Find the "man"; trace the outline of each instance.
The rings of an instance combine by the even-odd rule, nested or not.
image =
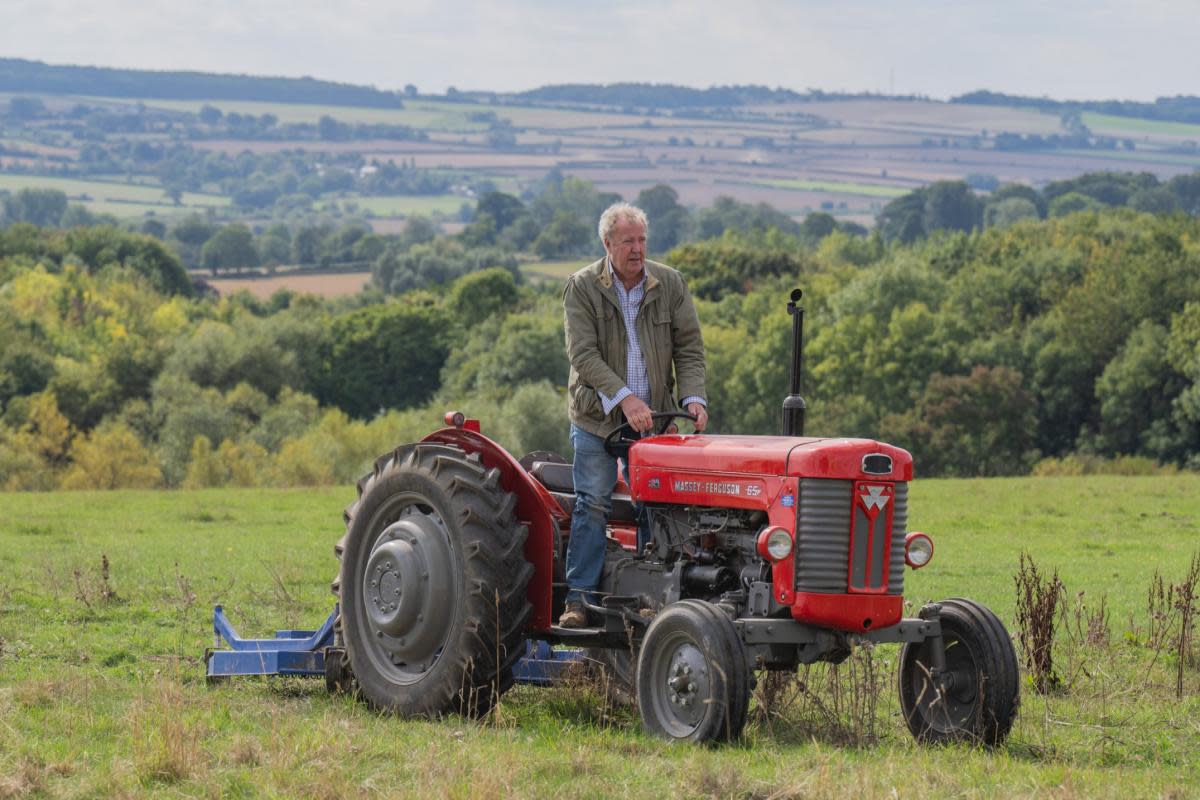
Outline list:
[[[603,448],[604,437],[626,420],[638,433],[650,430],[652,412],[686,409],[697,417],[696,429],[703,432],[707,423],[704,350],[698,317],[682,276],[670,267],[645,259],[648,223],[644,211],[624,202],[611,205],[600,217],[599,234],[607,256],[576,273],[568,280],[564,294],[566,345],[571,366],[568,387],[571,436],[574,454],[573,476],[576,498],[566,559],[567,607],[558,624],[563,627],[582,628],[589,622],[582,596],[596,590],[604,564],[607,522],[618,464]]]

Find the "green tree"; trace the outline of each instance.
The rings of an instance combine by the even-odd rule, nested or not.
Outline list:
[[[66,233],[65,241],[67,252],[82,261],[92,274],[114,265],[126,267],[146,278],[154,289],[166,295],[191,295],[193,290],[191,279],[178,256],[161,241],[151,236],[126,232],[112,227],[74,228]]]
[[[331,356],[321,397],[355,417],[368,418],[385,409],[407,407],[427,401],[438,387],[440,372],[451,349],[451,320],[440,308],[390,303],[386,305],[370,306],[335,318],[333,322]]]
[[[1050,217],[1061,217],[1080,212],[1099,210],[1105,206],[1102,202],[1079,192],[1068,192],[1057,196],[1050,202],[1048,213]]]
[[[1035,204],[1026,198],[1020,197],[1010,197],[996,202],[989,201],[984,207],[984,226],[990,228],[1006,228],[1018,222],[1025,220],[1039,220],[1039,213]]]
[[[980,202],[968,185],[962,181],[937,181],[926,188],[923,226],[926,232],[930,233],[936,230],[948,230],[968,232],[980,226],[982,217],[982,210]]]
[[[1172,410],[1176,399],[1186,385],[1186,380],[1169,365],[1167,351],[1168,332],[1167,327],[1147,319],[1134,329],[1116,356],[1107,365],[1096,382],[1096,394],[1100,410],[1098,445],[1104,453],[1111,455],[1145,455],[1166,460],[1176,460],[1182,455],[1175,446],[1179,440],[1172,425]]]
[[[892,200],[883,207],[877,219],[877,228],[886,242],[897,241],[906,245],[926,235],[925,222],[926,191],[921,188]]]
[[[503,315],[514,309],[519,297],[514,276],[506,269],[495,267],[468,274],[455,282],[447,298],[447,308],[457,322],[467,329],[495,314]]]
[[[97,490],[158,488],[162,483],[162,474],[151,453],[128,428],[118,424],[98,429],[78,440],[72,450],[72,465],[62,477],[61,488],[68,490]]]
[[[908,413],[888,415],[881,424],[893,442],[912,451],[919,474],[963,477],[1025,474],[1038,455],[1033,448],[1034,402],[1019,373],[1004,367],[976,366],[968,376],[933,375],[915,408]]]
[[[1200,215],[1200,172],[1195,172],[1188,174],[1178,175],[1170,179],[1167,184],[1167,189],[1174,194],[1181,210],[1193,216]]]
[[[497,230],[502,231],[526,213],[526,208],[519,198],[497,191],[490,191],[483,194],[479,199],[476,210],[476,215],[487,214],[494,220]]]
[[[550,223],[542,231],[533,243],[533,251],[542,258],[550,258],[577,255],[592,249],[592,230],[574,214],[568,211],[559,211]]]
[[[640,192],[634,204],[647,213],[649,225],[649,241],[654,253],[664,253],[675,247],[690,236],[692,225],[692,219],[686,208],[678,202],[678,193],[671,187],[664,184],[658,184]]]
[[[8,219],[13,222],[26,222],[39,227],[54,227],[58,225],[68,205],[67,195],[58,189],[25,188],[19,190],[4,200],[5,212]]]
[[[222,227],[203,245],[200,255],[201,264],[212,271],[214,277],[222,270],[236,269],[240,271],[247,267],[256,267],[259,263],[259,256],[254,244],[254,236],[247,226],[241,223],[232,223]]]

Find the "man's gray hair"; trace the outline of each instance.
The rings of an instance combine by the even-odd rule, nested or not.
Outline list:
[[[627,202],[618,202],[609,206],[602,214],[599,221],[598,230],[601,241],[606,242],[615,227],[622,221],[632,221],[642,226],[647,234],[649,230],[647,216],[643,210]]]

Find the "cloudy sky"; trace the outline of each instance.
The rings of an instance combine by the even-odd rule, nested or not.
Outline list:
[[[411,82],[427,93],[458,89],[521,90],[554,83],[636,81],[699,86],[753,83],[797,89],[896,91],[943,98],[980,88],[1035,96],[1140,99],[1179,94],[1200,94],[1200,59],[1196,54],[1198,0],[687,0],[496,0],[104,0],[1,0],[0,55],[55,63],[313,77],[398,89]]]

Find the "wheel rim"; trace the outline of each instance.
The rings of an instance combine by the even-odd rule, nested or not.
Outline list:
[[[359,597],[367,655],[382,674],[399,685],[417,683],[437,665],[458,610],[458,576],[454,566],[455,559],[445,521],[420,495],[400,495],[375,517],[372,528],[380,530],[371,543],[362,573]]]
[[[941,734],[956,734],[973,729],[971,722],[977,711],[979,699],[979,671],[976,659],[970,648],[964,641],[944,634],[946,667],[937,687],[931,680],[925,658],[919,659],[911,673],[913,697],[917,698],[917,707],[929,728]]]
[[[712,677],[706,657],[692,638],[682,633],[676,633],[658,647],[653,656],[651,675],[652,702],[658,719],[667,733],[674,738],[686,738],[700,726],[713,700]]]

